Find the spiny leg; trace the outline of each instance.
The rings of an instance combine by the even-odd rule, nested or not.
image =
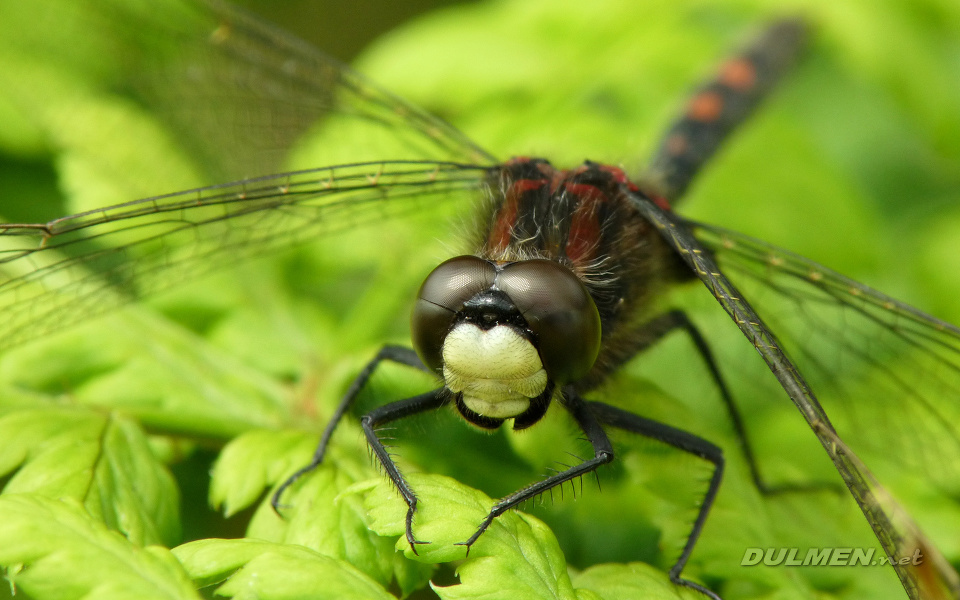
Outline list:
[[[376,408],[361,419],[361,424],[369,444],[375,455],[402,496],[408,507],[405,522],[405,533],[412,550],[416,554],[416,545],[430,543],[415,539],[412,530],[412,524],[417,505],[416,495],[376,434],[376,430],[379,425],[422,412],[439,408],[450,400],[450,394],[444,387],[412,398],[398,401]]]
[[[584,433],[594,449],[594,457],[555,474],[543,480],[530,485],[499,500],[492,508],[475,533],[467,540],[456,545],[466,545],[468,555],[470,548],[496,518],[508,510],[553,488],[595,470],[601,465],[611,462],[614,456],[612,446],[605,432],[580,396],[571,387],[564,390],[562,402],[564,406],[572,415]]]
[[[366,385],[380,363],[385,360],[409,366],[424,371],[428,371],[413,350],[400,346],[387,345],[383,347],[358,375],[344,395],[333,416],[328,423],[311,461],[288,477],[277,489],[271,498],[271,504],[274,510],[279,513],[281,506],[280,499],[284,491],[304,475],[314,469],[322,463],[329,442],[337,426],[361,391]]]
[[[684,311],[672,310],[642,324],[631,337],[635,340],[634,345],[626,347],[614,357],[605,373],[611,372],[619,368],[624,363],[651,347],[675,330],[680,330],[686,333],[695,346],[719,392],[737,436],[753,482],[760,492],[767,495],[795,492],[805,492],[826,489],[836,489],[835,485],[826,483],[806,484],[782,484],[772,485],[766,482],[760,473],[758,461],[746,429],[742,415],[734,400],[733,396],[722,375],[715,357],[705,338]]]
[[[722,451],[718,446],[690,433],[599,402],[591,401],[585,403],[594,421],[657,440],[699,457],[713,464],[715,468],[704,496],[698,513],[679,558],[669,572],[669,577],[674,583],[697,590],[715,600],[721,600],[714,592],[694,582],[681,578],[680,574],[688,561],[718,492],[725,464]]]

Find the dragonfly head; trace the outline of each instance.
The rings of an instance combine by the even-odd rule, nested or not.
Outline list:
[[[514,428],[521,429],[538,421],[545,413],[555,389],[583,377],[592,367],[599,351],[601,331],[599,313],[588,291],[574,273],[557,262],[539,259],[500,264],[473,256],[460,256],[444,262],[430,274],[421,286],[411,320],[414,347],[424,363],[443,377],[446,387],[457,396],[457,407],[468,422],[486,428],[497,428],[505,419],[514,418]]]

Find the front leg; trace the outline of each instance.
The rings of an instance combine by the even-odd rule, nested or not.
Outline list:
[[[725,463],[721,448],[691,433],[600,402],[590,401],[589,410],[593,418],[604,424],[660,441],[712,463],[714,469],[706,492],[700,503],[699,511],[679,557],[669,572],[669,577],[674,583],[697,590],[713,600],[721,600],[718,595],[701,585],[681,577],[682,572],[694,548],[718,492],[722,477]]]
[[[345,394],[326,427],[319,443],[310,462],[289,476],[276,490],[271,498],[271,504],[274,510],[279,514],[282,506],[280,502],[283,492],[300,478],[314,469],[322,463],[330,440],[337,426],[367,383],[382,361],[388,361],[413,367],[423,371],[428,371],[412,349],[400,346],[387,345],[383,347],[358,375]]]
[[[361,424],[367,440],[375,455],[402,496],[408,507],[405,522],[406,537],[414,553],[417,554],[416,545],[430,543],[415,539],[412,530],[412,524],[417,505],[416,495],[383,445],[376,432],[378,426],[411,415],[443,407],[450,399],[450,394],[444,387],[422,395],[388,404],[373,410],[361,419]]]
[[[601,465],[611,462],[614,457],[612,445],[600,424],[581,397],[569,387],[563,392],[562,403],[572,415],[584,433],[594,449],[594,457],[538,482],[534,483],[503,498],[495,504],[475,533],[468,540],[456,544],[466,546],[468,555],[470,548],[496,518],[508,510],[555,487],[595,470]]]
[[[467,546],[468,555],[470,547],[499,515],[525,501],[554,487],[595,470],[601,465],[612,461],[614,456],[612,446],[602,425],[608,425],[657,440],[694,455],[712,463],[714,470],[707,490],[701,502],[697,517],[679,558],[669,572],[670,579],[676,584],[694,589],[714,600],[721,600],[715,593],[701,585],[681,577],[681,573],[694,547],[718,491],[723,471],[724,461],[721,449],[713,444],[690,433],[599,402],[585,402],[572,387],[566,387],[560,402],[572,415],[593,447],[595,453],[594,457],[548,478],[524,488],[500,500],[491,510],[476,532],[466,541],[459,544]]]

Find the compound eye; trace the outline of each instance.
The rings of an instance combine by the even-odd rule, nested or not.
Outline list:
[[[425,364],[436,371],[442,367],[442,346],[454,318],[465,302],[477,294],[491,287],[496,275],[495,267],[488,261],[472,256],[460,256],[448,260],[442,263],[427,276],[418,293],[418,298],[411,315],[411,329],[414,348]]]
[[[507,294],[520,311],[537,340],[539,352],[548,376],[559,385],[575,381],[586,375],[595,362],[600,347],[601,327],[599,313],[587,289],[571,270],[554,261],[538,259],[514,263],[506,266],[496,279],[498,288]]]

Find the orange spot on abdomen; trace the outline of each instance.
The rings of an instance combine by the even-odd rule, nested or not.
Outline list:
[[[736,59],[728,62],[722,67],[719,79],[721,83],[734,90],[741,92],[747,91],[755,85],[756,81],[756,71],[754,65],[745,59]]]
[[[722,114],[724,102],[722,97],[718,93],[711,91],[706,91],[698,94],[692,98],[688,107],[687,114],[688,118],[696,121],[705,122],[711,122],[716,120]]]

